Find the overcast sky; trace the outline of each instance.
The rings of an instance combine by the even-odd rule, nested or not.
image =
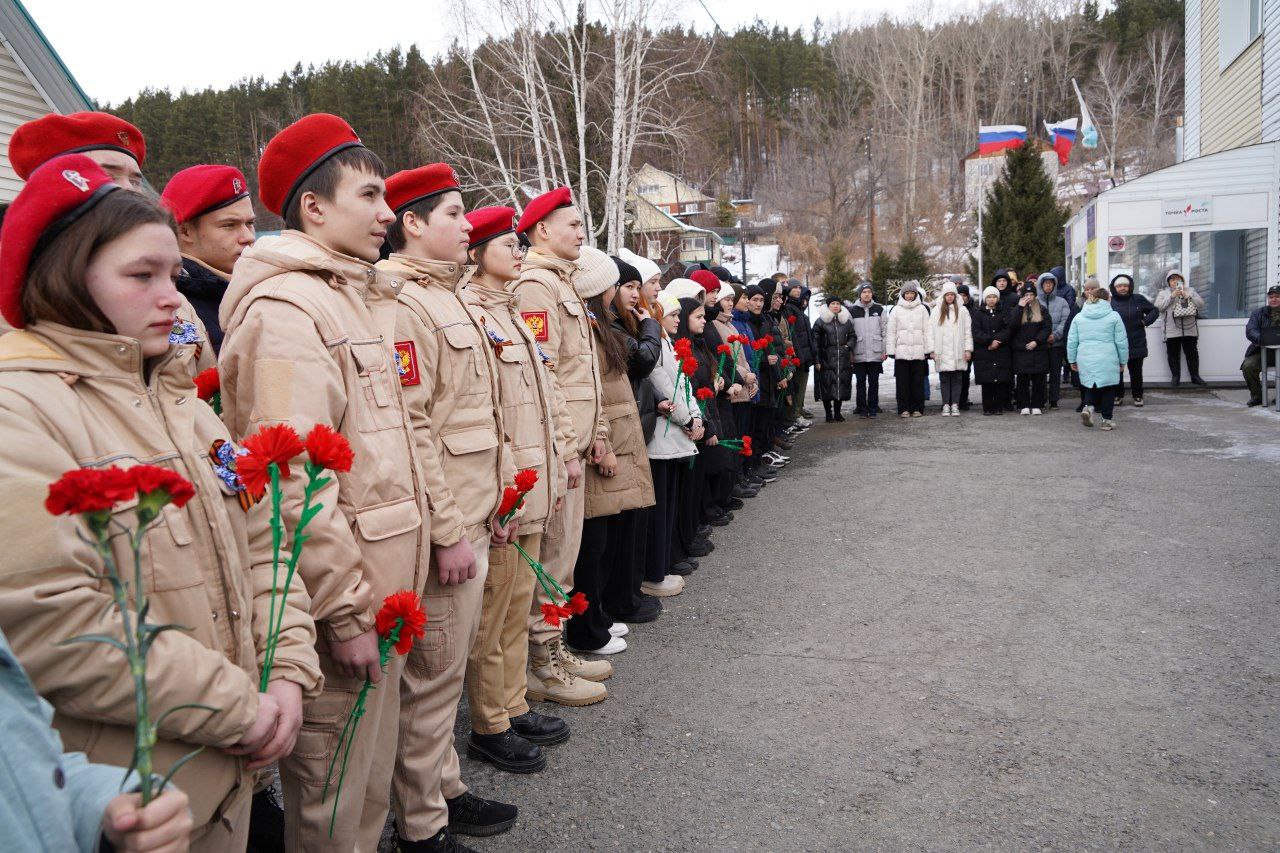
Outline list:
[[[275,77],[298,62],[317,65],[327,60],[361,60],[384,48],[415,43],[429,56],[446,49],[455,37],[448,24],[450,0],[395,0],[357,4],[344,0],[308,0],[302,3],[265,0],[214,0],[207,2],[140,0],[112,3],[102,0],[22,0],[28,10],[87,94],[100,102],[117,103],[149,87],[177,90],[224,86],[246,76]],[[808,30],[817,17],[833,21],[857,7],[859,17],[890,9],[902,10],[904,3],[891,0],[786,0],[703,0],[720,25],[730,31],[756,17]],[[697,0],[681,0],[680,18],[703,32],[713,28],[710,19]],[[958,5],[958,0],[943,0],[942,5]]]

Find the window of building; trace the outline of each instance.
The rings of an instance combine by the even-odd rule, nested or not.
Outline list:
[[[1208,319],[1244,318],[1254,308],[1263,304],[1266,284],[1266,228],[1239,230],[1223,230],[1191,233],[1189,247],[1189,282],[1205,300],[1206,306],[1201,316]]]
[[[1117,239],[1112,237],[1112,245],[1119,244],[1119,249],[1109,249],[1108,260],[1108,270],[1111,278],[1122,273],[1130,275],[1134,280],[1137,291],[1153,301],[1163,283],[1164,275],[1171,269],[1182,270],[1183,239],[1181,233],[1165,234],[1126,235]],[[1102,286],[1107,286],[1110,281],[1101,281]]]
[[[657,261],[662,260],[662,250],[661,241],[654,239],[646,239],[646,258]]]
[[[704,236],[693,236],[689,237],[685,237],[682,244],[683,250],[688,252],[697,251],[705,251],[707,248],[707,238]]]
[[[1225,70],[1262,32],[1261,0],[1221,0],[1219,7],[1219,54],[1220,70]]]
[[[695,214],[701,212],[701,204],[696,202],[689,202],[682,204],[680,213],[685,214]]]
[[[661,189],[661,186],[657,184],[646,184],[637,186],[637,193],[641,195],[649,195],[658,193]]]

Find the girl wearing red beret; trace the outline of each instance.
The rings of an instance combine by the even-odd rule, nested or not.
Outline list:
[[[170,503],[145,537],[142,572],[153,624],[174,623],[186,629],[158,634],[147,658],[152,719],[161,718],[153,765],[161,773],[197,746],[205,748],[176,775],[174,783],[188,793],[193,820],[192,850],[244,849],[254,770],[287,755],[299,730],[301,695],[317,690],[320,678],[311,620],[305,611],[289,607],[271,689],[258,693],[258,654],[265,646],[265,620],[255,619],[255,607],[265,611],[271,580],[251,573],[245,558],[251,544],[271,541],[265,512],[243,510],[231,459],[217,453],[231,438],[214,411],[196,396],[188,368],[195,346],[170,339],[180,300],[173,280],[182,266],[172,220],[165,210],[140,194],[121,190],[90,158],[75,154],[55,158],[36,170],[7,213],[0,237],[0,308],[15,330],[0,338],[0,486],[8,499],[0,521],[0,625],[42,696],[55,707],[54,723],[68,749],[86,751],[93,761],[127,766],[133,749],[136,706],[127,658],[108,644],[64,642],[84,633],[118,636],[122,628],[97,555],[75,515],[51,516],[42,504],[49,485],[67,471],[148,464],[169,469],[195,486],[188,501]],[[111,540],[117,566],[134,565],[126,535]],[[133,503],[114,509],[115,520],[135,527]]]

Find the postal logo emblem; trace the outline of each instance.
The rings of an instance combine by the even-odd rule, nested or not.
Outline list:
[[[541,311],[537,312],[522,312],[521,316],[537,342],[545,342],[549,340],[548,319],[548,315],[546,311]]]
[[[400,380],[401,386],[405,387],[419,385],[421,380],[418,370],[415,344],[411,341],[395,342],[395,364]]]
[[[88,192],[90,188],[89,182],[77,171],[72,169],[66,169],[61,173],[63,178],[82,192]]]

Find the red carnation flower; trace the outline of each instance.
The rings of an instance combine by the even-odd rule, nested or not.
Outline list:
[[[796,354],[794,347],[787,347],[784,354],[789,357],[794,357]]]
[[[199,399],[208,402],[214,395],[220,391],[220,377],[216,367],[210,367],[195,376],[194,381]]]
[[[528,493],[535,487],[538,477],[536,469],[528,469],[518,472],[515,478],[515,487],[522,493]]]
[[[753,350],[760,351],[764,349],[767,345],[763,339],[756,339],[751,345]]]
[[[545,622],[552,627],[558,627],[562,621],[576,615],[572,608],[551,604],[544,604],[540,607]],[[585,606],[585,597],[583,600]]]
[[[195,494],[194,486],[185,478],[176,472],[163,467],[148,465],[138,465],[127,470],[132,479],[142,502],[150,496],[163,492],[168,499],[157,499],[157,503],[161,505],[169,501],[181,509]]]
[[[401,590],[386,597],[375,619],[375,627],[379,636],[384,639],[388,638],[399,621],[403,621],[400,632],[394,647],[397,654],[403,655],[411,651],[413,640],[424,638],[427,617],[418,594],[411,590]]]
[[[52,515],[71,515],[109,511],[118,503],[129,501],[136,495],[137,488],[132,477],[128,472],[114,466],[103,469],[76,469],[66,472],[55,482],[50,485],[45,503],[46,510]]]
[[[588,607],[588,601],[583,592],[575,592],[571,599],[567,603],[567,607],[572,615],[577,615],[585,612]]]
[[[354,454],[346,437],[324,424],[316,424],[306,437],[305,448],[312,464],[328,470],[344,472],[350,471],[354,460]]]
[[[732,348],[726,344],[722,344],[717,347],[717,354],[723,355],[727,355],[731,354]]]
[[[752,455],[752,439],[750,435],[744,435],[742,438],[742,448],[740,452],[742,456],[749,457]]]
[[[692,352],[692,344],[690,340],[686,338],[676,339],[673,348],[676,355],[682,358],[691,356]]]
[[[797,321],[797,317],[794,315],[788,316],[788,324],[795,325]]]
[[[269,480],[269,465],[274,462],[278,466],[281,478],[291,478],[288,462],[306,449],[296,431],[288,424],[277,424],[260,430],[243,440],[243,446],[249,453],[237,459],[236,472],[242,484],[251,495],[259,497],[264,493]]]
[[[686,376],[691,376],[695,375],[698,367],[698,364],[695,358],[689,357],[683,360],[681,368],[683,372]]]
[[[514,511],[520,501],[522,494],[517,487],[509,487],[504,488],[503,496],[497,511],[499,518],[504,517]]]
[[[695,395],[697,399],[702,400],[710,399],[715,393],[712,389],[704,387],[696,390]]]

